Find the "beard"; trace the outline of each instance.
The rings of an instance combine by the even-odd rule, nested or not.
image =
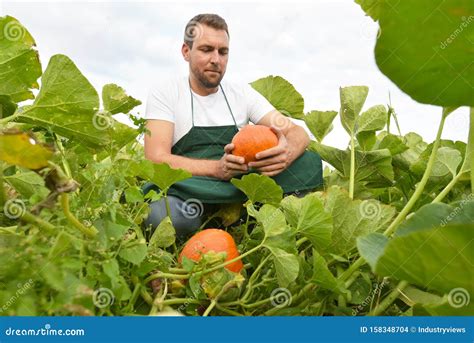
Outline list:
[[[201,84],[203,86],[206,88],[213,88],[218,87],[224,75],[224,73],[220,72],[218,79],[210,79],[205,73],[195,69],[196,68],[192,68],[192,71],[196,78]]]

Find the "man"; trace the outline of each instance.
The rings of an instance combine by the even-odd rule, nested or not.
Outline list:
[[[145,137],[145,157],[156,163],[166,162],[173,168],[182,168],[192,173],[193,177],[172,187],[169,198],[173,223],[179,236],[184,236],[199,228],[201,217],[189,215],[186,210],[186,200],[197,200],[202,203],[221,203],[243,201],[243,194],[227,180],[249,172],[249,167],[260,173],[274,178],[287,193],[315,188],[321,184],[321,161],[316,153],[306,155],[305,150],[310,140],[305,130],[274,109],[266,99],[248,85],[237,85],[223,80],[229,56],[229,34],[226,22],[216,14],[200,14],[191,19],[185,29],[185,36],[181,51],[185,61],[189,63],[189,77],[172,79],[150,92],[146,110],[147,128],[151,133]],[[240,127],[250,122],[272,128],[280,141],[277,146],[257,154],[257,161],[245,165],[243,157],[232,155],[234,147],[230,142]],[[151,213],[145,224],[156,226],[167,213],[163,200],[151,204]],[[298,169],[307,169],[308,165],[316,169],[309,175],[298,175]],[[300,168],[290,168],[296,160]]]

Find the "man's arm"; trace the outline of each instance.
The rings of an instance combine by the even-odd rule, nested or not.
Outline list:
[[[310,139],[304,128],[295,124],[290,120],[279,112],[275,110],[266,114],[257,124],[267,126],[272,128],[279,138],[279,142],[278,146],[256,154],[257,161],[249,163],[249,167],[256,168],[263,174],[270,176],[277,175],[288,167],[302,154],[310,143]]]
[[[231,152],[233,148],[232,144],[226,145],[224,156],[219,160],[214,160],[194,159],[177,155],[171,153],[174,129],[174,123],[163,120],[147,120],[146,126],[150,133],[145,135],[144,149],[146,158],[156,163],[160,163],[164,162],[169,164],[172,168],[179,168],[184,169],[190,172],[195,176],[204,176],[213,177],[224,180],[228,180],[239,173],[240,169],[243,173],[248,169],[243,163],[243,158],[231,155]]]

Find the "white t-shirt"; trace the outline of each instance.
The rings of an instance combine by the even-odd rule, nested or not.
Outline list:
[[[178,76],[162,82],[150,90],[146,106],[145,119],[157,119],[169,121],[175,124],[174,128],[173,145],[192,129],[191,99],[188,76]],[[265,98],[248,84],[238,84],[222,80],[221,83],[238,127],[240,128],[250,122],[256,124],[266,114],[275,109]],[[206,96],[201,96],[193,92],[194,116],[194,126],[212,126],[235,125],[220,87],[217,92]]]

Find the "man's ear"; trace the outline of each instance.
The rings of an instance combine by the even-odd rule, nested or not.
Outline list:
[[[183,56],[185,60],[185,61],[189,62],[190,48],[186,43],[183,43],[181,51]]]

